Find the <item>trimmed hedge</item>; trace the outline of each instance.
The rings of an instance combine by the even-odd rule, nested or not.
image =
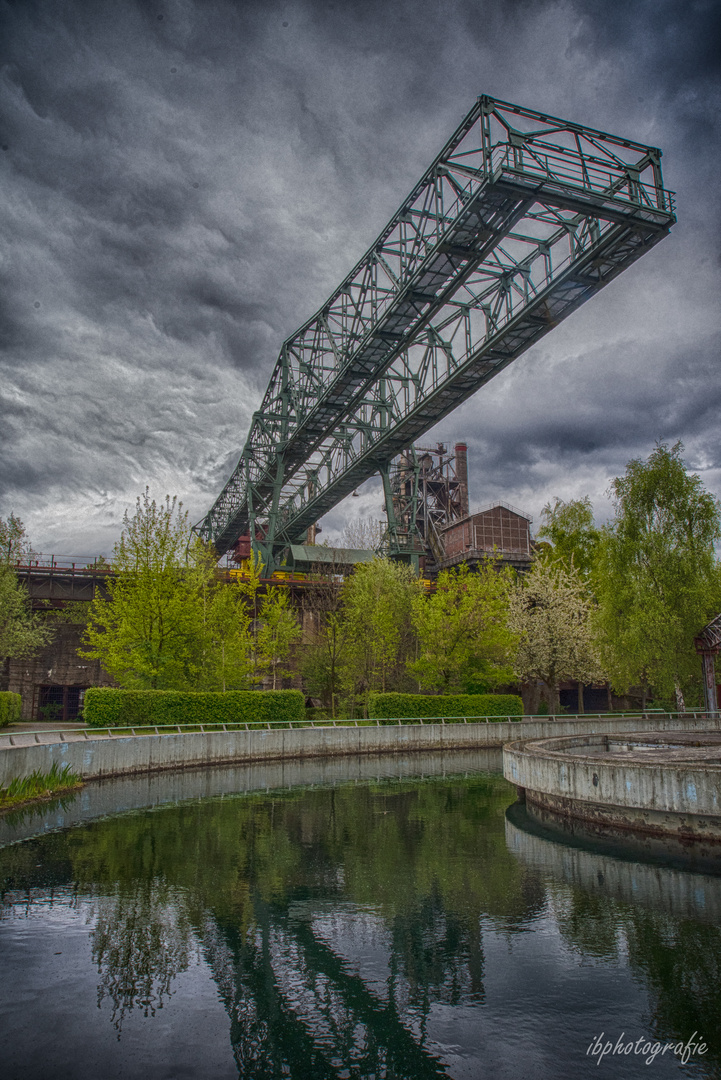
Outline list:
[[[449,719],[462,718],[489,717],[502,719],[508,716],[523,716],[523,704],[520,696],[507,694],[463,694],[430,696],[426,695],[394,693],[371,693],[369,701],[369,716],[374,719],[428,719],[444,717]]]
[[[101,727],[159,725],[181,725],[286,722],[303,722],[305,718],[305,697],[299,690],[204,692],[191,692],[151,690],[139,691],[110,688],[90,688],[85,692],[83,716],[88,725]]]
[[[21,717],[22,702],[19,694],[3,690],[0,694],[0,728],[16,722],[20,721]]]

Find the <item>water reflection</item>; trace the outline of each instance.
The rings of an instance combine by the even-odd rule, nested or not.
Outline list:
[[[708,1075],[717,1075],[721,1054],[721,876],[680,870],[676,866],[637,862],[631,853],[624,857],[620,846],[614,855],[594,850],[593,840],[580,824],[573,832],[574,846],[564,843],[518,802],[506,810],[506,841],[523,865],[544,871],[563,891],[554,890],[561,901],[554,906],[560,935],[578,955],[614,960],[627,956],[630,967],[649,989],[653,1036],[660,1041],[685,1041],[694,1031],[702,1033],[709,1048]],[[660,850],[654,848],[655,861],[660,858]],[[679,857],[674,849],[672,861]]]
[[[170,902],[167,885],[161,881],[151,881],[134,890],[100,898],[88,914],[95,919],[92,935],[92,957],[100,977],[97,997],[98,1007],[107,998],[111,1004],[111,1020],[119,1036],[127,1013],[139,1007],[145,1017],[154,1015],[172,993],[172,984],[179,972],[187,970],[191,954],[195,952],[195,942],[187,916],[180,904]]]
[[[92,985],[100,1009],[83,1014],[82,1043],[107,1055],[106,1030],[145,1064],[132,1073],[132,1057],[122,1059],[123,1076],[146,1075],[155,1032],[178,1022],[196,971],[208,972],[225,1013],[235,1071],[241,1077],[467,1077],[580,1076],[594,1064],[583,1057],[590,1038],[612,1022],[687,1037],[696,1029],[711,1037],[720,1008],[719,985],[718,879],[626,864],[619,869],[611,857],[554,843],[505,811],[515,794],[500,775],[454,772],[442,762],[446,777],[368,779],[267,792],[248,782],[244,795],[232,795],[232,781],[215,776],[212,797],[154,806],[16,843],[0,851],[5,940],[62,908],[89,920],[89,962],[76,965],[75,987]],[[32,1044],[15,1031],[12,1060],[57,1061],[64,1051],[51,1037],[56,1001],[46,994],[37,1004],[42,1019]],[[22,962],[42,963],[40,938],[24,935],[21,949],[11,949],[6,981],[23,980]],[[193,1039],[212,1052],[208,1019],[191,1023]],[[713,1050],[696,1075],[711,1076],[721,1060],[721,1047]],[[656,1062],[654,1077],[677,1075],[675,1061]],[[73,1077],[94,1076],[74,1048]],[[186,1057],[184,1075],[222,1075],[191,1068]],[[169,779],[168,791],[177,795],[178,778]]]

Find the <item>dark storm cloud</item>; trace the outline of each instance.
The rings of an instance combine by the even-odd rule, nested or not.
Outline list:
[[[656,438],[685,439],[689,458],[709,481],[721,481],[721,448],[716,433],[718,332],[719,4],[702,2],[559,0],[367,0],[363,3],[85,0],[0,2],[0,147],[3,189],[0,312],[0,513],[20,512],[40,548],[107,548],[114,541],[123,510],[148,481],[155,493],[179,492],[197,518],[207,509],[232,469],[283,339],[312,314],[364,251],[480,92],[486,92],[662,146],[667,183],[678,190],[679,222],[668,239],[425,438],[469,441],[476,499],[505,498],[537,511],[550,496],[591,493],[596,500],[630,457],[648,454]],[[365,488],[351,510],[377,514],[378,494]],[[344,508],[328,516],[326,534],[343,525]]]

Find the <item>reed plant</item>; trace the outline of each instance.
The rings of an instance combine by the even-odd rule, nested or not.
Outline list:
[[[28,801],[51,798],[62,792],[73,790],[82,786],[82,778],[67,766],[60,768],[54,762],[50,770],[44,773],[38,770],[25,777],[14,778],[6,787],[0,787],[0,809],[5,809]]]

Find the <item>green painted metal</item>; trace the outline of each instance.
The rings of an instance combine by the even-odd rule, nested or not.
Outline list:
[[[673,195],[663,188],[659,149],[482,96],[365,255],[318,312],[284,343],[259,410],[255,413],[240,461],[214,505],[194,530],[222,555],[243,535],[250,535],[268,570],[277,565],[288,544],[301,542],[307,529],[365,480],[379,472],[387,476],[391,460],[661,239],[675,222]]]

